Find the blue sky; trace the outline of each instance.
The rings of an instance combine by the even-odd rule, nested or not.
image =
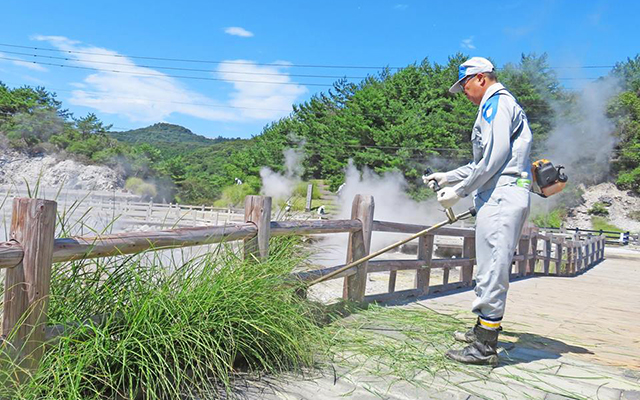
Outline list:
[[[11,86],[42,85],[54,92],[77,117],[92,111],[117,130],[139,128],[160,121],[179,124],[205,136],[248,137],[259,134],[264,126],[289,114],[292,105],[309,99],[314,93],[328,90],[336,76],[350,76],[355,81],[378,70],[380,66],[402,67],[425,58],[442,64],[454,53],[491,57],[498,65],[519,60],[521,53],[548,53],[551,66],[555,66],[564,86],[575,89],[589,80],[608,73],[608,68],[582,68],[586,66],[608,66],[638,54],[637,16],[640,12],[640,1],[520,1],[482,2],[420,1],[239,1],[113,1],[105,2],[4,0],[0,38],[0,80]],[[167,58],[210,62],[172,61]]]

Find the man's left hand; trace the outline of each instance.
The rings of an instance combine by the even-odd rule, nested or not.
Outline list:
[[[440,204],[445,208],[450,208],[454,206],[460,199],[460,198],[452,187],[445,187],[440,190],[437,195],[437,199]]]

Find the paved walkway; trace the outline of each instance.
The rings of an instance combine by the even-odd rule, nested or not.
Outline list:
[[[442,370],[434,376],[421,372],[413,379],[421,385],[399,380],[392,376],[371,376],[343,371],[328,371],[305,379],[296,376],[245,383],[238,387],[237,396],[249,399],[444,399],[542,399],[547,400],[570,399],[589,399],[640,400],[640,253],[616,249],[607,249],[605,261],[583,274],[574,278],[538,277],[512,282],[505,316],[504,333],[501,337],[501,364],[498,368],[478,367],[468,370]],[[465,315],[474,296],[472,290],[438,297],[424,299],[405,307],[424,306],[441,313]]]

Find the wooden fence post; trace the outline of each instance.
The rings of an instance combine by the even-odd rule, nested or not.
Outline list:
[[[574,263],[573,274],[575,274],[581,270],[583,265],[584,257],[583,246],[584,248],[584,242],[580,240],[579,236],[575,242],[574,240],[574,246],[575,246],[577,250],[577,254],[574,260]]]
[[[530,239],[530,228],[524,228],[521,237],[519,241],[518,250],[517,254],[525,257],[522,261],[518,261],[517,276],[522,277],[526,275],[527,261],[526,257],[529,251]]]
[[[431,262],[433,254],[435,235],[428,235],[419,237],[418,252],[418,259],[424,262],[421,268],[416,271],[415,283],[415,287],[419,290],[421,295],[428,294],[429,290],[431,267]]]
[[[544,270],[544,275],[549,275],[549,271],[551,259],[552,247],[552,241],[550,237],[548,237],[549,233],[547,233],[547,237],[546,235],[544,239],[545,251],[545,258],[543,266]]]
[[[355,261],[369,254],[372,232],[374,210],[375,206],[373,197],[369,195],[356,195],[352,204],[352,209],[351,218],[359,220],[362,224],[362,230],[351,233],[349,235],[346,264]],[[355,275],[347,276],[344,281],[343,294],[343,298],[360,302],[364,300],[366,288],[368,262],[364,262],[357,266],[357,271]]]
[[[268,258],[270,233],[271,212],[272,198],[265,196],[256,196],[252,195],[245,197],[245,221],[253,223],[257,226],[258,231],[256,237],[244,239],[244,255],[245,259],[252,257],[260,259],[264,259]]]
[[[556,244],[556,275],[561,276],[562,274],[562,270],[563,246],[564,238],[560,238]]]
[[[575,242],[571,240],[565,242],[566,246],[567,255],[566,268],[566,273],[567,275],[571,275],[574,271],[574,259],[575,251],[574,244]]]
[[[530,227],[530,246],[532,255],[528,262],[528,266],[527,275],[532,275],[535,273],[535,269],[537,261],[537,257],[538,235],[538,227]]]
[[[475,264],[476,252],[475,241],[475,237],[465,237],[463,240],[463,258],[473,259],[474,263],[470,265],[462,266],[462,272],[461,281],[464,282],[464,286],[471,286],[473,278],[473,264]]]
[[[587,269],[591,264],[590,260],[591,256],[590,248],[591,244],[591,238],[589,238],[585,241],[584,245],[584,249],[585,249],[584,253],[585,257],[583,265],[583,269]]]
[[[47,200],[23,198],[14,198],[13,203],[10,240],[18,242],[22,246],[24,253],[22,262],[13,268],[7,269],[5,277],[4,310],[2,325],[2,335],[18,350],[19,364],[31,370],[36,367],[43,353],[49,296],[56,216],[56,202]]]

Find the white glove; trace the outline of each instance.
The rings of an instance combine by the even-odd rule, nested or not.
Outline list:
[[[449,187],[442,188],[437,194],[437,199],[440,204],[445,208],[450,208],[454,206],[460,199],[460,198],[453,188]]]
[[[440,172],[436,173],[433,173],[429,175],[423,175],[422,178],[423,182],[428,185],[433,190],[435,186],[434,181],[436,181],[440,187],[446,186],[448,182],[446,175],[446,173]]]

